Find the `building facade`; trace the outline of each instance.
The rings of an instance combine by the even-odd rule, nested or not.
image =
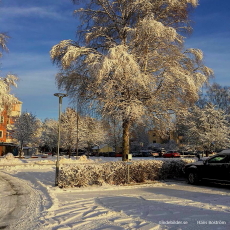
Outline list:
[[[4,109],[0,114],[0,156],[1,156],[9,152],[12,152],[15,148],[14,139],[13,141],[12,135],[12,131],[13,133],[15,119],[21,115],[21,110],[22,104],[20,101],[19,103],[14,105],[11,111],[7,111],[7,109]]]

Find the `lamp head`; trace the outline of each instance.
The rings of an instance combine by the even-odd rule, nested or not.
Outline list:
[[[60,98],[60,97],[63,98],[63,97],[67,97],[69,95],[62,93],[55,93],[54,96],[56,96]]]

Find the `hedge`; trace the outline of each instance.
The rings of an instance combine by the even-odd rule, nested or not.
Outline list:
[[[128,170],[129,172],[129,183],[138,183],[150,181],[165,180],[163,179],[183,177],[183,173],[182,169],[186,163],[190,163],[195,161],[195,159],[168,159],[163,161],[157,160],[148,160],[132,161],[129,165],[127,162],[119,161],[115,162],[99,163],[72,164],[66,165],[62,165],[59,176],[59,181],[58,185],[60,188],[73,187],[82,187],[94,185],[101,185],[105,184],[116,185],[123,185],[128,183]]]

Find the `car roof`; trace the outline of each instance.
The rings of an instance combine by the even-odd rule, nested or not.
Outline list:
[[[219,153],[215,154],[217,155],[230,155],[230,153],[226,153],[221,152]]]
[[[227,149],[223,150],[217,154],[225,153],[223,154],[230,154],[230,149]]]

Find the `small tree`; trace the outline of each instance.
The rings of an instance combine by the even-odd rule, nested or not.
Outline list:
[[[13,138],[14,138],[19,141],[20,145],[19,153],[19,157],[21,157],[23,153],[23,146],[26,144],[32,144],[35,138],[37,138],[38,131],[40,127],[40,122],[36,117],[36,116],[30,113],[24,112],[22,113],[17,119],[14,124],[14,130],[12,134]]]
[[[108,134],[107,139],[106,137],[107,143],[108,145],[112,147],[115,151],[116,152],[120,151],[120,149],[122,145],[122,125],[121,121],[117,120],[115,117],[111,116],[107,117],[104,120],[104,125],[103,125],[105,130],[107,130]]]
[[[77,123],[78,121],[78,116],[77,112],[73,109],[68,107],[64,113],[62,113],[61,121],[62,131],[62,146],[68,150],[69,158],[71,155],[71,150],[76,148],[78,137],[78,128],[79,128]]]
[[[87,117],[82,117],[81,126],[79,136],[79,140],[80,146],[88,147],[87,148],[89,152],[93,146],[98,145],[99,145],[106,142],[108,132],[107,134],[107,132],[104,127],[103,123],[101,121],[91,117],[89,117],[85,116]]]
[[[41,144],[44,146],[48,146],[52,152],[53,154],[54,149],[57,148],[58,138],[58,121],[57,121],[53,119],[45,119],[43,123],[42,133],[41,138]]]

